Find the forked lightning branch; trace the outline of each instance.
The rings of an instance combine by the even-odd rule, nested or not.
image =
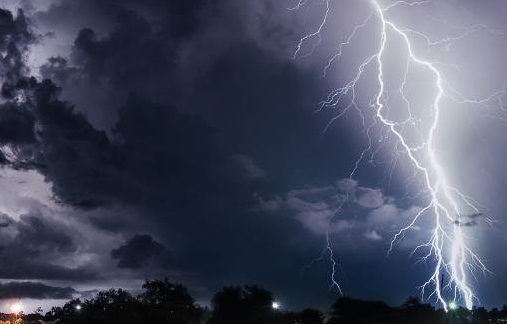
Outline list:
[[[388,134],[392,147],[398,158],[402,156],[411,166],[422,184],[421,192],[425,202],[413,219],[394,235],[390,244],[389,253],[396,245],[421,218],[432,218],[431,237],[416,247],[415,252],[421,253],[424,261],[434,266],[427,280],[420,286],[423,297],[438,301],[446,311],[460,304],[471,310],[477,299],[471,286],[476,272],[488,272],[487,268],[468,243],[463,227],[471,213],[477,216],[481,213],[473,200],[464,194],[449,181],[439,155],[437,133],[446,126],[441,117],[447,101],[455,104],[482,105],[499,98],[505,92],[500,90],[482,99],[472,99],[457,90],[441,70],[442,64],[429,60],[425,51],[418,51],[414,44],[424,43],[428,48],[437,44],[449,43],[466,37],[476,30],[483,29],[493,32],[484,25],[474,25],[463,29],[463,33],[439,40],[434,40],[423,32],[408,28],[395,20],[390,13],[395,9],[428,5],[429,1],[403,1],[391,2],[364,0],[370,9],[361,21],[351,27],[350,32],[340,43],[337,50],[324,65],[324,75],[329,74],[332,66],[339,63],[342,56],[354,42],[363,41],[356,36],[364,28],[374,26],[375,32],[371,39],[376,48],[356,65],[351,78],[329,93],[328,97],[322,102],[319,109],[336,108],[336,113],[329,125],[352,109],[361,116],[365,133],[368,137],[368,144],[352,167],[351,178],[374,149],[373,129],[381,128]],[[332,4],[340,0],[324,0],[312,2],[303,0],[290,10],[299,10],[314,4],[323,7],[323,14],[316,29],[302,37],[295,50],[294,58],[310,56],[323,41],[322,32],[328,28],[328,21],[333,14]],[[428,86],[430,100],[423,108],[406,90],[415,82],[409,75],[412,70],[420,70]],[[386,76],[391,53],[388,49],[389,42],[398,42],[397,54],[404,58],[402,65],[403,73],[395,80]],[[332,262],[332,282],[341,290],[335,276],[335,262],[328,232],[326,249]],[[394,82],[397,86],[395,93],[399,99],[396,103],[395,111],[403,110],[405,118],[396,118],[393,113],[392,101],[393,91],[388,91]],[[358,84],[368,78],[369,83],[375,85],[373,93],[361,93],[362,89]],[[369,104],[363,104],[358,101],[359,96],[369,98]],[[410,136],[415,130],[421,140],[416,141]],[[366,115],[372,116],[373,123],[365,123]],[[374,71],[373,79],[367,70]]]

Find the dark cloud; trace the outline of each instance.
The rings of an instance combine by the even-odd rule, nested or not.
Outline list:
[[[10,260],[1,266],[0,273],[1,278],[25,280],[29,279],[50,280],[71,280],[77,282],[100,278],[99,276],[92,271],[82,268],[75,269],[59,265],[50,264],[48,260],[41,260],[40,255],[37,259],[32,259],[27,255],[25,256],[15,253],[15,250],[9,251],[3,248],[0,252],[4,260]]]
[[[161,77],[161,73],[168,72],[167,67],[174,64],[176,54],[169,38],[164,41],[163,36],[155,31],[152,25],[135,12],[127,11],[118,17],[117,28],[107,36],[100,39],[92,29],[86,28],[81,30],[74,43],[72,57],[74,62],[81,67],[86,76],[93,81],[99,81],[116,87],[121,85],[131,89],[137,86],[142,89],[155,84],[149,84],[142,87],[142,83],[151,80],[157,80]],[[141,48],[144,55],[138,55]]]
[[[0,215],[0,228],[6,228],[12,225],[13,224],[13,220],[7,215],[2,213]]]
[[[72,228],[41,214],[28,214],[19,216],[19,222],[4,214],[3,223],[9,227],[3,230],[16,234],[12,236],[8,235],[4,232],[0,254],[3,259],[10,260],[1,266],[0,271],[0,277],[11,279],[61,279],[84,280],[96,278],[94,273],[86,269],[79,267],[69,267],[62,265],[54,264],[52,258],[59,258],[70,255],[76,252],[77,248],[73,238],[73,232]]]
[[[160,105],[132,96],[120,110],[118,123],[113,130],[120,140],[112,144],[103,132],[95,130],[82,115],[74,111],[70,105],[58,99],[58,88],[49,81],[32,84],[29,93],[33,101],[33,114],[40,126],[35,130],[37,154],[29,160],[22,159],[24,167],[35,167],[53,183],[53,190],[61,201],[82,208],[90,208],[116,201],[147,206],[154,206],[186,203],[206,190],[214,187],[215,171],[219,169],[224,158],[213,141],[213,131],[198,117],[181,114],[171,107]]]
[[[57,77],[52,80],[61,86],[72,81],[72,85],[64,88],[64,97],[77,104],[78,109],[87,113],[93,124],[107,130],[115,124],[117,111],[131,92],[154,101],[169,104],[178,91],[176,83],[179,77],[175,71],[182,60],[181,48],[185,41],[199,29],[201,19],[198,13],[210,6],[207,1],[197,1],[149,1],[145,2],[133,1],[93,1],[87,2],[64,1],[51,7],[47,12],[38,14],[38,19],[44,21],[56,19],[47,17],[60,17],[74,13],[79,17],[86,16],[88,11],[92,17],[89,23],[80,26],[72,47],[70,58],[66,61],[55,62],[56,58],[41,68],[40,72],[43,77]],[[100,30],[101,22],[109,26],[106,32]],[[219,4],[214,2],[213,8]]]
[[[171,257],[169,251],[160,243],[156,241],[149,235],[145,235],[137,234],[126,242],[125,245],[111,251],[111,257],[118,260],[118,267],[121,268],[137,269],[142,267],[151,266],[157,266],[168,267]]]
[[[2,114],[6,116],[4,123],[16,121],[12,124],[18,128],[8,127],[2,132],[2,139],[5,143],[9,142],[14,149],[10,157],[10,161],[13,166],[25,168],[35,168],[41,171],[51,181],[55,183],[54,192],[64,201],[77,206],[90,207],[103,203],[101,193],[111,189],[108,185],[110,169],[117,169],[118,161],[107,137],[104,133],[96,130],[92,127],[83,115],[74,111],[72,106],[58,99],[59,89],[49,80],[38,82],[34,79],[21,78],[15,84],[11,85],[13,92],[9,95],[3,95],[8,101],[2,105]],[[90,188],[99,189],[91,196]],[[23,101],[16,101],[16,96],[23,96]],[[79,163],[80,167],[76,168]]]
[[[147,194],[137,194],[138,199],[152,203],[156,201],[165,203],[183,204],[197,198],[204,199],[200,195],[205,192],[222,191],[217,185],[217,181],[222,177],[220,167],[226,159],[215,142],[214,130],[210,127],[199,117],[179,113],[172,107],[155,104],[149,101],[134,97],[130,97],[127,103],[120,109],[118,122],[114,129],[115,133],[124,141],[120,148],[127,153],[126,162],[130,177],[143,182],[142,186]]]
[[[14,81],[26,74],[28,70],[23,62],[29,45],[33,43],[37,38],[33,32],[29,29],[28,23],[22,10],[18,10],[16,17],[9,10],[0,9],[0,53],[0,76],[3,80]],[[1,92],[3,93],[11,91],[6,83],[2,85]]]
[[[218,58],[206,75],[198,76],[195,93],[200,93],[199,98],[187,98],[187,103],[175,108],[168,104],[159,104],[154,101],[179,101],[181,79],[188,76],[182,75],[180,53],[182,42],[176,37],[169,36],[173,27],[162,24],[157,20],[149,19],[128,5],[134,2],[125,1],[120,4],[130,8],[117,16],[115,28],[104,36],[100,36],[92,29],[82,29],[74,43],[71,69],[67,61],[55,58],[40,70],[44,76],[62,80],[71,77],[73,81],[64,87],[76,92],[77,108],[84,112],[93,107],[92,117],[98,110],[114,116],[115,133],[124,143],[115,146],[122,154],[115,153],[122,165],[121,175],[105,172],[112,185],[99,181],[94,183],[89,176],[83,185],[71,185],[65,178],[74,179],[73,170],[68,175],[63,164],[69,164],[63,158],[57,174],[48,177],[55,185],[55,192],[66,202],[85,200],[80,204],[94,206],[109,197],[130,202],[139,201],[148,206],[167,206],[169,201],[177,205],[191,204],[193,200],[211,200],[210,193],[238,192],[237,188],[231,190],[230,183],[263,178],[269,173],[266,169],[277,163],[277,175],[307,168],[304,163],[317,161],[324,152],[320,152],[302,160],[299,156],[302,144],[307,149],[315,144],[299,131],[306,122],[307,112],[291,111],[293,106],[301,106],[300,98],[293,95],[293,87],[302,88],[301,74],[290,65],[272,58],[253,42],[243,40],[227,50],[222,57]],[[141,5],[190,15],[197,19],[196,12],[209,5],[198,2],[184,3],[151,1]],[[271,159],[273,151],[285,155],[294,164],[301,164],[288,169],[276,158],[265,165],[263,159]],[[101,109],[89,101],[103,95],[111,97]],[[275,92],[282,93],[286,100],[271,102]],[[200,116],[193,116],[179,112],[193,110],[197,108]],[[250,151],[262,156],[260,161],[249,155]],[[294,121],[288,126],[285,119],[289,113]],[[231,158],[226,155],[232,155],[236,165],[229,170]],[[210,124],[219,128],[221,133],[216,135]],[[258,133],[256,125],[263,125],[263,131]],[[263,117],[272,113],[276,115],[267,120]],[[245,100],[251,88],[256,91]],[[220,39],[214,46],[225,46]],[[226,92],[229,98],[223,102],[224,96]],[[220,144],[226,150],[216,149]],[[305,98],[302,103],[312,104]],[[88,169],[80,166],[72,169]],[[270,69],[269,76],[263,73]],[[86,191],[85,185],[92,189]]]
[[[16,145],[33,143],[35,139],[34,129],[35,125],[35,119],[31,112],[24,108],[12,103],[2,105],[0,112],[0,143],[5,144],[16,144]]]
[[[140,14],[131,10],[122,10],[117,17],[117,24],[114,30],[106,36],[99,36],[91,29],[82,29],[75,40],[70,65],[67,59],[59,57],[52,58],[40,69],[43,77],[50,78],[79,94],[75,98],[81,110],[94,109],[91,115],[100,110],[115,117],[112,137],[118,138],[113,144],[103,133],[95,130],[87,120],[71,106],[58,98],[60,91],[50,80],[35,84],[29,95],[33,100],[35,109],[42,112],[37,117],[45,127],[38,134],[40,153],[34,163],[54,186],[54,190],[60,200],[75,206],[92,208],[112,201],[127,202],[156,208],[170,204],[184,205],[210,191],[224,192],[224,184],[217,185],[221,178],[258,177],[265,172],[254,164],[243,159],[236,169],[242,168],[242,176],[226,170],[230,159],[216,146],[214,130],[201,117],[182,113],[171,105],[154,103],[155,98],[166,97],[174,76],[179,53],[176,39],[168,34],[171,27],[148,21]],[[90,104],[90,98],[95,98],[95,90],[108,97],[105,109]],[[192,12],[200,6],[196,3],[190,6],[182,4],[170,4],[180,10]],[[143,50],[143,55],[139,55],[139,49]],[[150,7],[157,5],[149,2]]]
[[[93,23],[96,25],[101,25],[101,19],[112,19],[126,11],[134,11],[139,12],[158,24],[163,25],[166,30],[171,31],[166,35],[172,39],[186,37],[198,30],[202,22],[201,15],[201,11],[213,3],[208,0],[174,0],[170,1],[150,0],[145,1],[125,0],[99,1],[101,0],[81,1],[64,0],[52,4],[47,11],[40,11],[36,13],[37,19],[54,25],[58,24],[58,20],[67,20],[69,15],[73,15],[83,23]],[[70,25],[73,21],[69,19],[66,22]]]
[[[71,299],[76,292],[77,291],[70,287],[59,287],[49,286],[39,282],[22,281],[24,282],[14,282],[0,283],[0,299],[24,298],[39,299]]]
[[[119,111],[118,121],[113,131],[118,140],[112,143],[104,132],[96,130],[81,113],[74,110],[73,106],[59,99],[60,88],[49,80],[39,82],[32,78],[21,78],[11,86],[12,92],[3,97],[9,101],[4,103],[2,112],[5,116],[5,122],[18,127],[6,127],[1,137],[4,143],[14,147],[14,153],[9,156],[11,166],[38,169],[53,185],[53,189],[58,199],[65,203],[82,208],[91,208],[114,202],[126,202],[150,207],[187,204],[207,191],[224,192],[223,184],[218,185],[221,174],[229,172],[225,168],[227,158],[218,148],[214,140],[213,130],[199,117],[180,113],[170,106],[156,104],[148,100],[131,95]],[[23,96],[23,101],[16,101],[16,96]]]
[[[71,228],[70,228],[49,220],[41,215],[22,215],[19,222],[16,225],[18,233],[13,244],[20,246],[22,246],[33,253],[39,254],[42,251],[55,251],[61,253],[69,253],[74,252],[77,248],[74,243],[72,237]]]
[[[59,90],[51,81],[46,80],[41,83],[35,83],[31,92],[36,116],[40,124],[37,133],[40,148],[33,162],[50,181],[54,183],[54,191],[62,201],[81,207],[88,208],[104,203],[103,193],[112,190],[110,181],[121,164],[105,133],[94,129],[82,114],[75,112],[72,106],[58,99]]]
[[[55,84],[66,85],[67,80],[68,80],[77,74],[79,70],[75,67],[69,66],[68,60],[61,56],[56,56],[54,57],[50,57],[47,62],[40,67],[40,73],[43,78],[52,80]]]

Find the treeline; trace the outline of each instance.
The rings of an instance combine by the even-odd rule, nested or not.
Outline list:
[[[344,297],[337,300],[326,313],[313,309],[306,309],[298,312],[279,309],[271,292],[258,286],[232,286],[223,288],[214,295],[210,309],[199,306],[183,285],[172,283],[166,280],[147,281],[142,287],[144,291],[137,297],[122,289],[112,289],[100,292],[93,298],[83,301],[76,299],[70,301],[61,307],[53,307],[47,314],[37,313],[22,316],[24,323],[99,324],[145,323],[192,324],[325,324],[402,323],[507,323],[507,308],[487,310],[483,308],[476,308],[472,311],[460,308],[445,312],[430,305],[422,303],[415,297],[410,297],[399,307],[392,307],[382,302],[365,301]]]

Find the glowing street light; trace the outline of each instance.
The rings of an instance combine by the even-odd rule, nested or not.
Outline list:
[[[78,304],[78,305],[75,306],[75,309],[78,311],[82,309],[82,306]]]
[[[12,312],[14,315],[14,322],[16,323],[18,322],[18,318],[19,314],[23,311],[23,307],[21,303],[19,302],[15,302],[17,303],[13,303],[10,308]]]
[[[17,302],[17,303],[12,304],[10,308],[13,313],[15,314],[19,314],[23,309],[23,307],[21,303]]]
[[[276,310],[280,309],[281,305],[277,302],[276,301],[272,303],[272,308]]]

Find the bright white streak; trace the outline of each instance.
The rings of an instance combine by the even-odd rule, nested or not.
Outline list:
[[[382,37],[380,50],[377,55],[378,69],[378,79],[380,86],[376,101],[377,109],[376,115],[382,123],[388,126],[398,139],[412,163],[423,173],[427,188],[431,194],[430,204],[424,209],[433,208],[435,218],[435,226],[430,244],[434,252],[437,263],[432,277],[424,284],[423,289],[432,282],[435,288],[434,292],[446,311],[448,306],[442,295],[442,290],[440,278],[442,269],[447,267],[443,250],[443,243],[448,235],[442,227],[442,216],[446,217],[449,221],[454,222],[453,215],[457,215],[459,222],[460,214],[456,200],[449,194],[450,187],[447,182],[445,175],[435,153],[434,146],[434,136],[440,120],[441,99],[444,93],[441,74],[433,64],[418,58],[413,52],[411,43],[406,34],[385,18],[384,11],[374,0],[373,2],[382,24]],[[429,168],[423,166],[413,153],[413,149],[407,144],[403,135],[395,128],[396,124],[383,116],[381,111],[385,108],[382,100],[384,93],[383,66],[382,56],[384,52],[387,39],[388,28],[401,35],[408,50],[409,59],[418,64],[429,69],[435,78],[435,83],[438,90],[433,102],[433,120],[428,134],[427,147],[427,153],[432,171],[436,173],[435,180],[431,180]],[[464,265],[467,261],[464,252],[466,248],[460,226],[454,226],[454,235],[449,237],[452,247],[452,254],[450,263],[451,279],[455,286],[455,290],[463,296],[467,308],[472,310],[473,302],[473,293],[468,285]],[[440,198],[439,193],[442,189],[447,203]],[[391,244],[397,239],[395,235]],[[404,228],[398,234],[408,229]],[[416,217],[420,217],[420,212]]]
[[[356,85],[362,78],[366,68],[375,62],[377,69],[376,77],[378,84],[378,89],[371,103],[376,119],[367,129],[369,144],[356,162],[349,178],[352,178],[366,153],[372,150],[371,128],[378,122],[389,129],[390,133],[397,141],[395,152],[404,154],[424,181],[424,191],[429,194],[428,204],[421,209],[410,223],[395,234],[390,244],[389,253],[394,246],[419,219],[422,215],[433,215],[435,224],[429,241],[416,247],[412,254],[422,248],[428,248],[429,252],[422,259],[434,258],[435,266],[431,276],[421,287],[423,297],[426,296],[426,290],[431,287],[432,291],[427,298],[436,297],[446,312],[452,306],[462,301],[468,309],[472,309],[475,297],[469,283],[469,274],[473,274],[473,269],[478,268],[484,272],[489,271],[482,261],[467,245],[462,229],[463,212],[460,205],[479,211],[472,201],[458,190],[449,184],[443,168],[439,161],[435,145],[435,135],[441,123],[442,100],[444,97],[457,103],[471,103],[482,104],[499,98],[506,90],[501,90],[484,99],[470,99],[452,88],[445,80],[437,64],[420,57],[415,53],[409,34],[415,35],[423,38],[429,46],[441,43],[429,41],[429,37],[418,31],[399,27],[386,16],[387,11],[397,6],[411,6],[424,5],[430,1],[409,2],[400,0],[383,8],[377,0],[368,0],[380,24],[379,49],[358,65],[357,72],[343,87],[332,91],[326,100],[322,102],[319,109],[339,106],[348,95],[350,99],[326,127],[346,113],[350,108],[354,108],[360,115],[364,124],[365,117],[356,102]],[[425,143],[415,146],[411,145],[403,133],[404,125],[412,120],[412,116],[403,122],[397,122],[390,119],[385,115],[386,101],[384,70],[384,58],[386,46],[389,39],[395,36],[401,39],[406,50],[407,65],[399,92],[410,113],[410,102],[402,90],[406,84],[409,65],[414,64],[430,73],[435,89],[432,103],[427,114],[430,119],[430,128],[424,136]],[[320,33],[325,26],[330,13],[330,0],[324,0],[326,11],[317,31],[304,36],[298,44],[294,57],[298,56],[306,42],[317,36],[317,41],[311,45],[311,51],[304,56],[311,55],[322,40]],[[333,63],[341,57],[344,47],[349,45],[359,30],[366,26],[372,18],[371,14],[362,22],[354,27],[345,41],[341,43],[338,52],[329,60],[324,69],[324,75]],[[341,293],[341,289],[335,278],[335,266],[329,232],[326,237],[326,246],[323,252],[328,252],[332,266],[331,282]],[[460,39],[484,26],[477,25],[466,29],[461,36],[446,38],[443,42],[449,43],[456,39]],[[452,301],[446,301],[444,294],[447,288],[452,294]],[[448,277],[444,285],[443,275]],[[450,230],[446,224],[453,224]],[[422,151],[424,158],[419,157]]]

